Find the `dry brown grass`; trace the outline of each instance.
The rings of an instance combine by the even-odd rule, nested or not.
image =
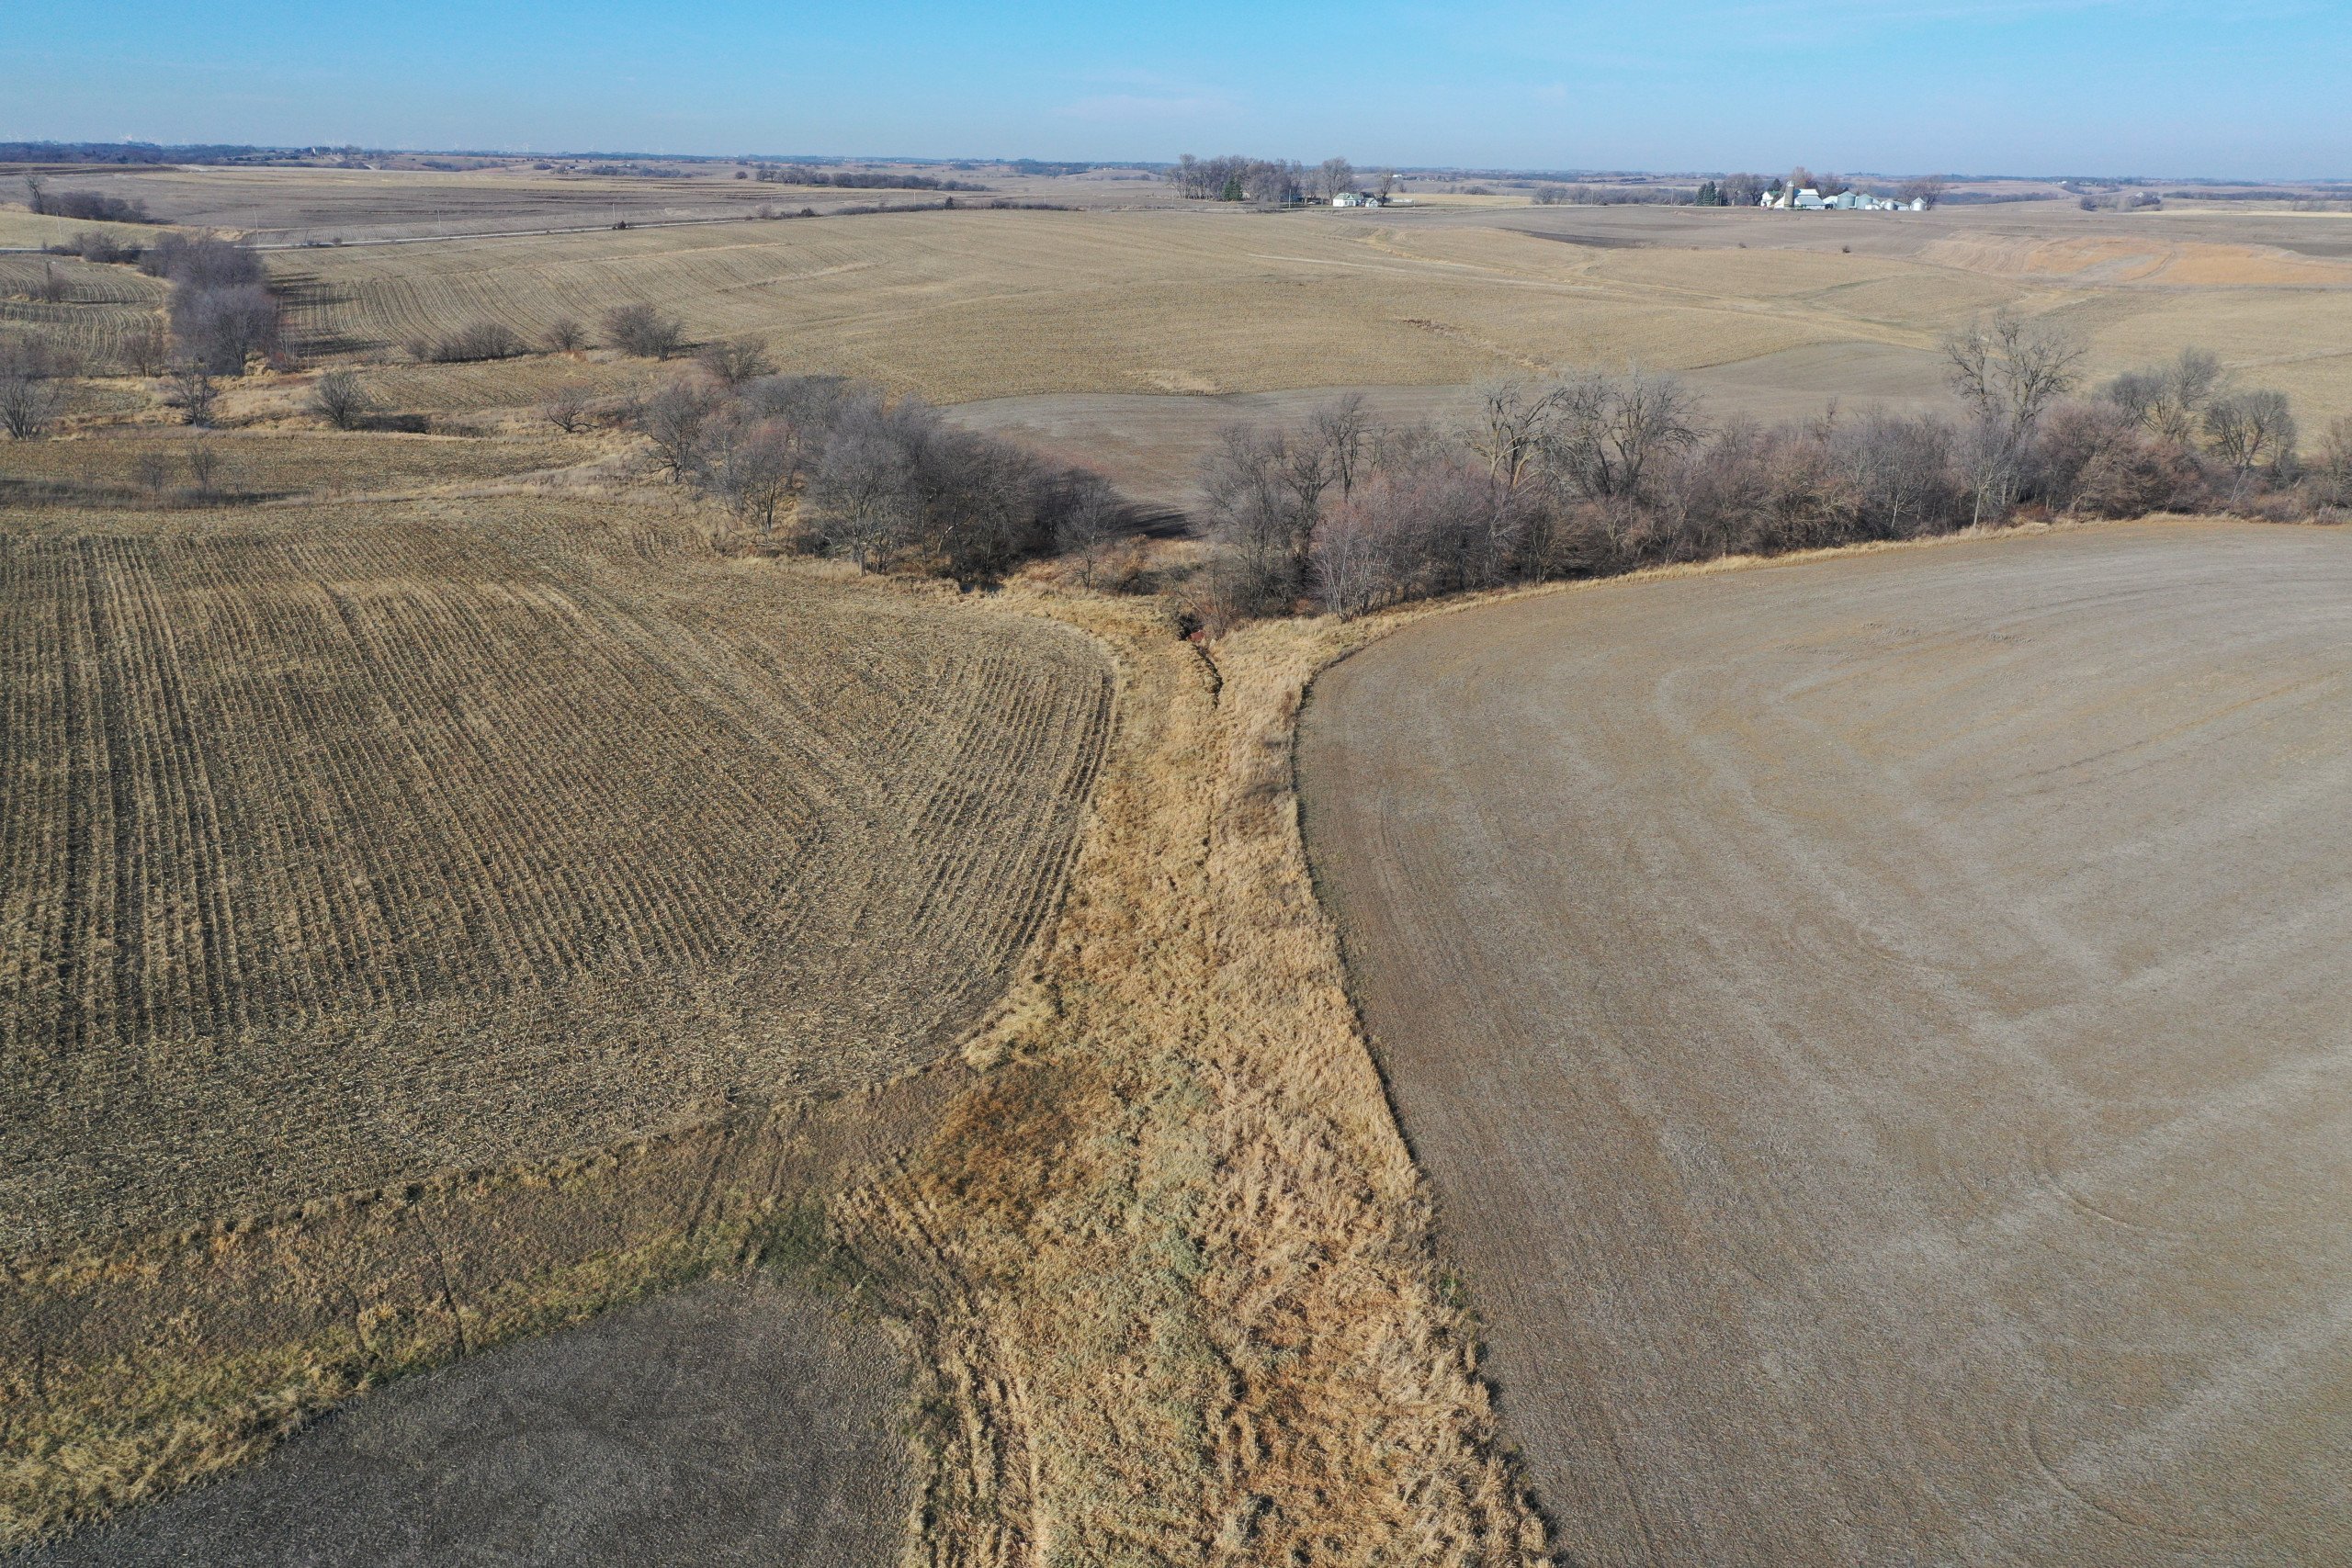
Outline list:
[[[1094,796],[1089,835],[1051,943],[957,1064],[828,1108],[743,1112],[580,1160],[451,1176],[12,1269],[0,1310],[10,1416],[6,1528],[19,1539],[247,1458],[316,1408],[386,1377],[757,1255],[783,1219],[829,1199],[858,1277],[910,1325],[926,1354],[925,1492],[909,1560],[945,1563],[1125,1562],[1532,1562],[1542,1541],[1498,1451],[1467,1324],[1434,1266],[1419,1187],[1342,992],[1334,942],[1306,877],[1288,785],[1289,733],[1305,678],[1373,627],[1261,627],[1219,648],[1222,679],[1153,604],[1024,592],[1010,606],[1080,626],[1117,667],[1119,734]]]
[[[994,1064],[899,1175],[843,1204],[860,1249],[921,1283],[902,1297],[937,1371],[930,1397],[953,1406],[916,1560],[930,1562],[1520,1562],[1538,1557],[1542,1540],[1498,1453],[1466,1322],[1442,1288],[1412,1164],[1394,1129],[1342,988],[1334,942],[1306,876],[1288,782],[1290,733],[1303,681],[1372,627],[1263,626],[1221,644],[1215,669],[1174,639],[1158,616],[1074,604],[1055,609],[1081,616],[1121,653],[1123,744],[1098,793],[1095,821],[1055,944],[1035,979],[973,1054]]]
[[[36,248],[73,243],[78,235],[92,231],[102,232],[121,244],[139,245],[150,243],[165,230],[154,225],[75,220],[35,214],[21,205],[0,206],[0,249]]]

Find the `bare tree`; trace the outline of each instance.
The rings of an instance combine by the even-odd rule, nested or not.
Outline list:
[[[48,211],[45,177],[37,174],[28,173],[23,176],[27,191],[28,209],[36,215],[45,215]]]
[[[39,281],[33,285],[32,297],[38,302],[49,304],[64,303],[69,298],[70,292],[66,279],[57,272],[54,263],[45,260],[42,265],[42,273]]]
[[[1956,456],[1957,465],[1963,477],[1971,497],[1971,526],[1977,526],[2006,513],[2016,500],[2022,476],[2024,455],[2023,444],[1998,415],[1982,412],[1965,427]]]
[[[2290,401],[2283,393],[2261,389],[2228,394],[2210,400],[2204,412],[2204,429],[2211,451],[2234,472],[2237,492],[2242,496],[2255,468],[2265,465],[2277,468],[2291,463],[2298,434]]]
[[[714,473],[714,488],[736,514],[759,526],[763,539],[773,539],[777,511],[791,495],[799,468],[799,453],[794,434],[779,421],[761,421],[736,434],[728,443]]]
[[[220,466],[220,454],[209,442],[200,438],[190,442],[185,454],[197,495],[208,499],[213,496]]]
[[[31,440],[43,434],[63,412],[69,363],[62,350],[43,338],[25,337],[0,340],[0,428],[13,440]]]
[[[2322,503],[2335,507],[2352,507],[2352,415],[2340,415],[2330,423],[2313,464],[2313,476]]]
[[[1364,399],[1359,393],[1351,393],[1316,409],[1309,419],[1309,436],[1328,454],[1331,480],[1339,485],[1343,499],[1351,493],[1363,465],[1372,426]]]
[[[589,428],[592,423],[592,396],[586,388],[578,384],[568,384],[555,389],[539,407],[540,417],[563,434],[578,434]]]
[[[705,389],[682,379],[666,383],[638,407],[634,423],[652,446],[658,467],[673,479],[683,480],[693,477],[701,466],[704,434],[717,410],[714,400]]]
[[[357,376],[346,369],[327,371],[319,377],[312,389],[311,403],[312,410],[339,430],[351,430],[358,427],[374,405]]]
[[[163,493],[168,485],[172,471],[169,460],[161,452],[150,449],[141,453],[134,462],[132,471],[134,481],[148,493],[151,503],[160,503]]]
[[[578,351],[587,340],[584,329],[575,318],[559,318],[548,330],[545,340],[550,352],[570,354]]]
[[[174,362],[165,375],[165,400],[168,405],[179,409],[188,424],[199,427],[210,426],[218,390],[211,372],[201,359],[185,358]]]
[[[773,374],[774,368],[763,339],[745,336],[707,344],[697,355],[698,362],[717,379],[729,389],[736,389],[748,382]]]
[[[2184,348],[2171,364],[2127,371],[2116,377],[2104,389],[2104,397],[2146,430],[2164,439],[2185,445],[2194,441],[2202,429],[2207,404],[2229,389],[2230,376],[2218,357],[2209,351],[2192,346]]]
[[[662,316],[651,304],[638,303],[616,307],[605,312],[603,321],[605,338],[612,347],[639,357],[666,359],[678,352],[684,342],[684,325],[674,318]]]
[[[2073,389],[2086,348],[2077,336],[2055,323],[2029,320],[2005,309],[1950,334],[1943,342],[1949,383],[1980,417],[2003,428],[2011,443],[2022,445],[2035,423],[2052,401]]]
[[[1629,372],[1621,376],[1586,375],[1558,383],[1547,396],[1544,419],[1536,435],[1546,464],[1579,495],[1591,501],[1640,497],[1657,465],[1697,440],[1696,404],[1690,393],[1674,379]]]
[[[1356,171],[1345,157],[1333,157],[1323,162],[1317,172],[1317,189],[1324,199],[1328,201],[1342,194],[1354,191],[1358,184]]]
[[[1303,590],[1303,569],[1310,558],[1317,502],[1329,479],[1311,442],[1295,442],[1282,432],[1238,424],[1222,430],[1201,467],[1201,482],[1210,530],[1221,547],[1235,612],[1252,615],[1285,606]]]
[[[1382,599],[1389,586],[1378,525],[1371,508],[1350,503],[1344,503],[1317,529],[1313,558],[1313,585],[1317,597],[1327,612],[1351,618],[1364,614]]]
[[[280,305],[263,284],[254,283],[206,288],[184,283],[174,288],[170,309],[173,338],[182,356],[200,360],[213,376],[242,376],[251,356],[269,354],[278,346],[280,334]]]
[[[810,502],[821,521],[824,539],[834,548],[849,556],[862,573],[886,559],[896,543],[911,533],[917,507],[903,451],[874,423],[864,422],[829,443],[810,483]]]
[[[1398,188],[1400,181],[1395,171],[1384,169],[1377,177],[1375,183],[1376,193],[1384,203],[1390,199]]]
[[[1101,476],[1082,470],[1072,470],[1061,480],[1067,493],[1057,498],[1054,508],[1055,548],[1079,561],[1081,585],[1091,590],[1104,555],[1120,532],[1122,509],[1116,491]]]
[[[116,341],[116,356],[122,369],[132,375],[150,376],[159,374],[167,363],[168,342],[162,319],[154,316],[143,316],[125,329]]]
[[[1470,449],[1485,461],[1489,478],[1504,495],[1514,495],[1537,461],[1556,412],[1563,389],[1558,384],[1540,387],[1522,380],[1487,380],[1475,389],[1480,404],[1467,437]]]
[[[1948,182],[1940,175],[1928,175],[1915,178],[1905,183],[1898,190],[1899,198],[1906,204],[1915,201],[1922,202],[1927,209],[1934,209],[1940,202],[1948,191]]]
[[[1949,426],[1934,419],[1907,420],[1887,414],[1871,414],[1854,423],[1835,427],[1829,436],[1830,448],[1846,467],[1862,528],[1872,537],[1911,538],[1949,522],[1956,502],[1951,478],[1954,443]]]

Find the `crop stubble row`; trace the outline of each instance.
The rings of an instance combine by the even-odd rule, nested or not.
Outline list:
[[[841,1090],[909,1067],[999,986],[1049,902],[1108,724],[1108,676],[1080,638],[1035,623],[910,606],[707,556],[686,535],[594,513],[505,506],[457,525],[422,511],[306,510],[249,531],[53,531],[1,544],[0,1045],[7,1068],[6,1243],[17,1250],[318,1195],[436,1168],[542,1155],[653,1126],[725,1096]]]

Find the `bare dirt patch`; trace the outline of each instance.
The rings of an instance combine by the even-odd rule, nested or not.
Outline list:
[[[2352,537],[2328,531],[2165,523],[1920,548],[1679,581],[1614,584],[1425,620],[1357,656],[1317,684],[1301,746],[1308,837],[1393,1092],[1487,1332],[1505,1416],[1566,1555],[1586,1562],[2312,1562],[2352,1550],[2346,1470],[2352,1249],[2335,1195],[2346,1183],[2352,897],[2343,849]]]
[[[627,1558],[650,1565],[730,1562],[878,1568],[896,1560],[913,1492],[906,1463],[903,1371],[877,1325],[844,1315],[839,1303],[794,1282],[761,1278],[704,1285],[616,1311],[580,1329],[482,1355],[402,1382],[327,1416],[258,1465],[51,1548],[13,1558],[25,1568],[146,1568],[203,1561],[281,1568],[417,1568],[458,1562],[492,1568]]]

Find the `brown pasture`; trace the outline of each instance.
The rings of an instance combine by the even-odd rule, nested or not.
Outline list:
[[[2038,204],[2035,212],[1783,214],[1514,208],[1257,213],[1218,209],[917,212],[748,225],[279,253],[273,264],[294,298],[297,333],[315,355],[364,361],[454,320],[499,319],[536,342],[562,316],[591,322],[613,304],[649,299],[677,314],[694,338],[763,335],[786,370],[854,374],[942,402],[1076,394],[1250,394],[1328,387],[1446,387],[1563,366],[1639,367],[1709,377],[1811,355],[1804,389],[1813,404],[1884,397],[1889,364],[1904,364],[1899,395],[1938,396],[1933,357],[1940,336],[1976,314],[2004,306],[2071,323],[2088,342],[2093,378],[2201,342],[2256,382],[2289,391],[2312,423],[2352,409],[2352,263],[2312,253],[2352,232],[2352,217],[2251,220],[2236,240],[2221,220],[2184,219],[2172,228],[2098,229]],[[440,376],[442,407],[513,405],[529,395],[502,390],[519,366]]]
[[[1807,564],[1596,587],[1421,620],[1335,669],[1316,686],[1300,749],[1307,839],[1396,1108],[1438,1193],[1442,1231],[1484,1322],[1505,1419],[1566,1558],[1589,1563],[1992,1562],[2085,1564],[2315,1563],[2352,1552],[2346,1190],[2352,906],[2343,851],[2352,541],[2339,531],[2165,521],[1883,551]]]

